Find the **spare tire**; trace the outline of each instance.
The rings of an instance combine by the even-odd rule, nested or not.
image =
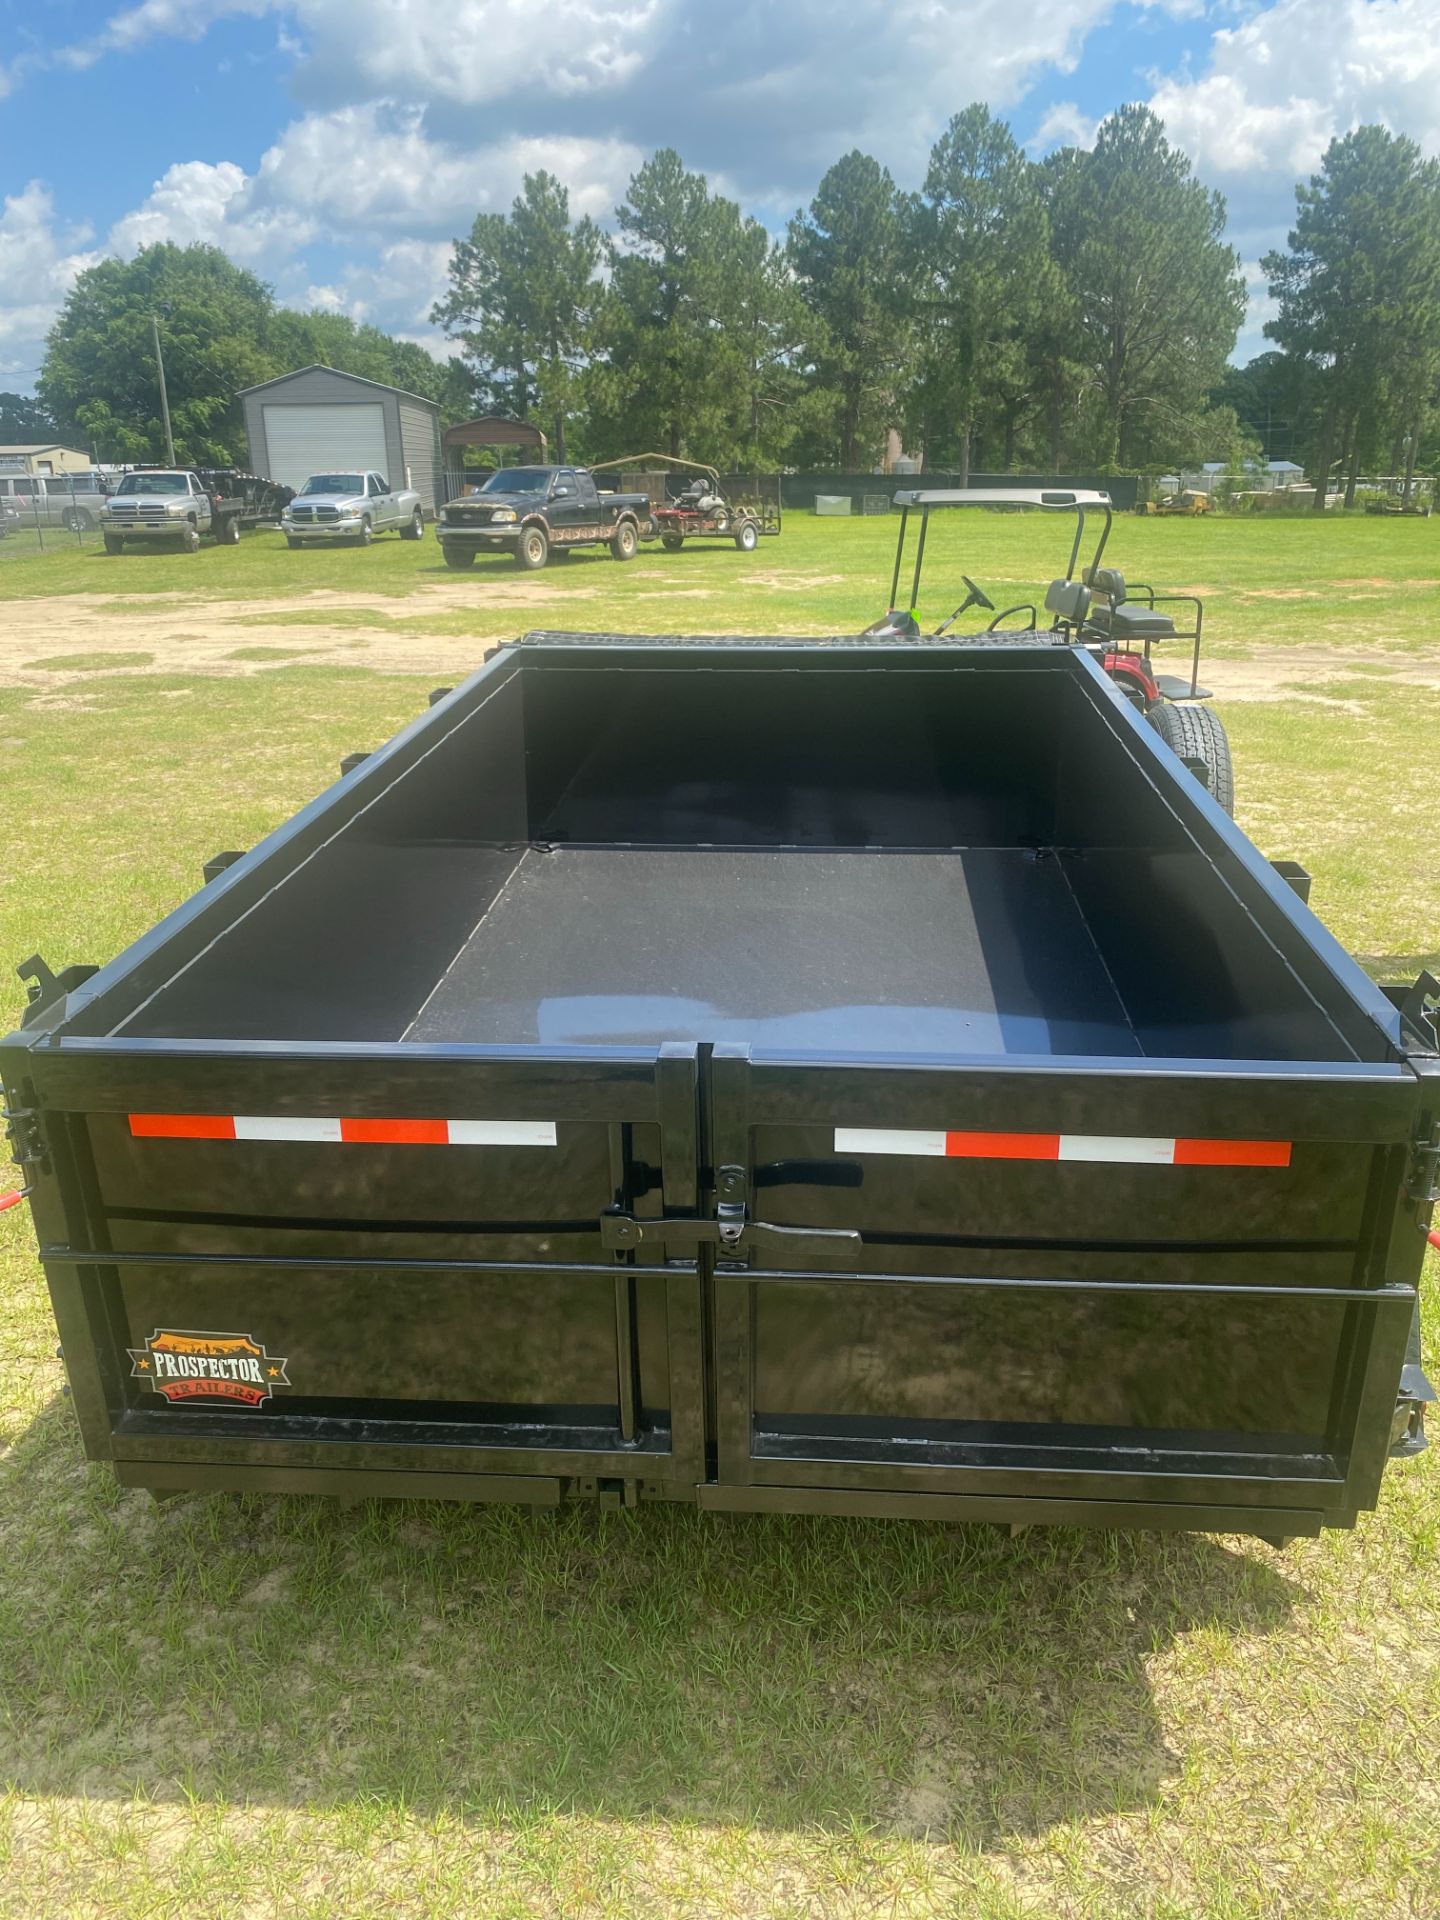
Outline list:
[[[1149,709],[1147,718],[1173,752],[1202,777],[1212,796],[1228,814],[1233,814],[1235,793],[1232,755],[1227,733],[1219,715],[1209,706],[1197,703],[1176,704],[1162,699]]]

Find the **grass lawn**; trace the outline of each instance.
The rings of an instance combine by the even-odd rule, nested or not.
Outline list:
[[[1429,1916],[1440,1912],[1440,1449],[1389,1475],[1380,1512],[1282,1555],[1238,1538],[971,1530],[797,1519],[707,1518],[686,1509],[502,1511],[397,1502],[344,1511],[324,1501],[187,1497],[158,1507],[83,1463],[63,1389],[48,1306],[24,1209],[0,1220],[0,1914],[8,1916],[586,1916],[868,1915]],[[293,555],[271,534],[196,555],[0,554],[0,768],[10,855],[0,868],[0,954],[104,960],[193,889],[211,852],[250,844],[333,778],[341,754],[380,741],[423,706],[432,658],[466,660],[521,627],[784,631],[852,630],[885,603],[893,523],[795,519],[751,560],[725,548],[616,564],[580,554],[531,580],[498,562],[447,575],[432,543]],[[1267,854],[1303,860],[1320,914],[1380,978],[1440,968],[1440,521],[1122,521],[1113,557],[1130,576],[1209,592],[1215,685],[1236,743],[1240,819]],[[1003,602],[1064,566],[1053,527],[967,514],[936,528],[934,591],[963,567]],[[1440,1261],[1430,1258],[1426,1334],[1432,1378],[1440,1358]],[[0,977],[0,1031],[19,1013],[21,990]]]

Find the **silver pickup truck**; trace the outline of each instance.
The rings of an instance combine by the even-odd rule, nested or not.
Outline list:
[[[143,469],[125,473],[113,495],[103,503],[99,515],[106,552],[120,554],[127,541],[162,541],[179,545],[186,551],[197,551],[203,534],[212,536],[218,544],[233,545],[239,542],[244,501],[208,489],[198,472],[188,469]]]
[[[281,527],[292,550],[311,540],[341,539],[368,546],[376,532],[397,529],[403,539],[423,539],[424,517],[420,495],[412,489],[391,490],[385,478],[375,472],[330,472],[311,475],[281,515]]]

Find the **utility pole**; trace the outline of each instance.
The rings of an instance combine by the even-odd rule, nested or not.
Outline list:
[[[159,389],[166,445],[167,462],[172,468],[175,464],[175,454],[164,368],[157,316],[152,313],[152,328],[159,381]]]

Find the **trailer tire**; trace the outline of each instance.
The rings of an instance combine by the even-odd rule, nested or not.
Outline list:
[[[107,554],[115,555],[122,554],[124,547],[124,535],[106,532],[102,536],[105,550]]]
[[[533,571],[544,569],[549,557],[549,541],[544,529],[537,525],[523,529],[515,552],[515,564],[520,570]]]
[[[1232,752],[1224,724],[1212,707],[1195,703],[1177,704],[1163,699],[1148,710],[1147,719],[1181,761],[1197,762],[1206,769],[1208,789],[1213,799],[1229,814],[1233,814],[1235,794]]]
[[[424,535],[424,522],[422,509],[417,508],[412,516],[411,521],[401,528],[401,538],[414,541],[422,540]]]
[[[241,532],[239,516],[232,514],[226,516],[221,520],[217,537],[219,545],[236,545],[240,543]]]
[[[661,538],[661,543],[664,550],[672,552],[677,552],[681,550],[684,544],[684,536],[676,534],[663,534]]]
[[[442,543],[442,552],[446,566],[459,571],[473,567],[477,553],[473,547],[453,545],[449,543]]]
[[[628,561],[634,558],[638,548],[638,534],[634,521],[626,519],[621,521],[617,527],[610,543],[610,549],[613,557],[618,561]]]
[[[754,552],[758,544],[758,531],[754,523],[746,520],[741,526],[735,536],[735,543],[738,549],[744,552]]]
[[[184,551],[192,554],[198,551],[200,546],[200,535],[193,521],[187,524],[182,535],[181,545]]]

